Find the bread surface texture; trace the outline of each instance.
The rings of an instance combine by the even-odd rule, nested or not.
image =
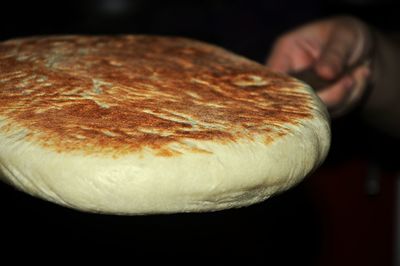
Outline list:
[[[325,107],[309,86],[291,77],[273,72],[257,63],[210,44],[184,38],[140,35],[121,35],[117,36],[61,36],[20,38],[0,43],[0,166],[2,180],[32,195],[69,207],[84,211],[117,214],[142,214],[211,211],[250,205],[264,200],[274,194],[286,190],[296,184],[322,163],[328,152],[330,143],[329,119]]]

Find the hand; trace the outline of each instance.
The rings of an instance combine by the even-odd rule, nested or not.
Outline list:
[[[366,90],[367,84],[371,75],[371,65],[368,61],[372,58],[373,46],[373,40],[372,33],[366,24],[354,18],[348,17],[337,17],[308,24],[283,35],[277,40],[267,61],[267,65],[273,70],[290,74],[310,69],[321,78],[330,81],[329,85],[323,88],[317,88],[317,94],[326,105],[333,116],[340,116],[350,111],[360,101]]]

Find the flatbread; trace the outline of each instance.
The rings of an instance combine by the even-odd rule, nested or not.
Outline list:
[[[140,214],[211,211],[250,205],[264,200],[274,194],[288,189],[300,181],[325,159],[330,143],[330,129],[326,108],[308,86],[300,81],[285,75],[274,73],[259,64],[212,45],[184,38],[171,37],[122,35],[118,36],[70,36],[36,37],[10,40],[0,44],[0,172],[4,181],[27,193],[61,205],[85,211],[116,214]]]

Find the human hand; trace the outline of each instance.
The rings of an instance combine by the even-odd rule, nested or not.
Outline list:
[[[359,103],[366,90],[371,74],[371,60],[373,52],[373,39],[372,32],[366,24],[352,17],[337,17],[314,22],[303,26],[285,34],[278,38],[267,61],[267,65],[273,70],[294,75],[306,70],[314,72],[320,78],[327,81],[323,87],[315,88],[319,97],[327,106],[331,114],[336,117],[344,114],[348,112]],[[311,85],[313,85],[312,80],[303,80]]]

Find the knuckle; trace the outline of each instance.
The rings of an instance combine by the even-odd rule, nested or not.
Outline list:
[[[292,37],[290,34],[286,34],[281,36],[277,39],[276,44],[276,45],[280,46],[284,48],[290,47],[291,46],[293,42],[293,38]]]

